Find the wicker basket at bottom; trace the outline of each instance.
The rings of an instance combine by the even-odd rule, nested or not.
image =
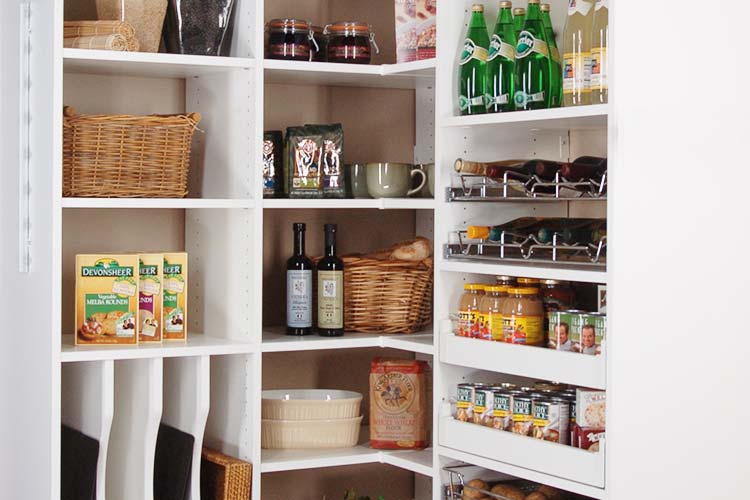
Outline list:
[[[135,116],[125,115],[76,115],[73,109],[66,106],[64,110],[63,145],[63,197],[150,197],[181,198],[187,195],[187,186],[192,137],[201,118],[201,114]]]
[[[433,259],[429,259],[419,262],[392,260],[380,260],[358,257],[344,257],[345,317],[345,330],[350,331],[381,334],[416,333],[431,323],[432,315]]]
[[[202,452],[201,475],[201,498],[207,500],[249,500],[251,496],[251,478],[252,468],[251,464],[210,449],[204,447]]]

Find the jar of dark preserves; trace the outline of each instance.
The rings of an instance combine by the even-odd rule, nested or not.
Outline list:
[[[317,51],[317,46],[314,39],[310,23],[306,21],[295,19],[273,19],[267,24],[268,38],[266,49],[266,57],[272,59],[278,59],[302,61],[310,61],[312,51]]]
[[[328,62],[370,64],[373,47],[378,54],[380,52],[376,42],[374,33],[372,33],[369,25],[365,23],[354,21],[347,21],[327,25],[324,31],[328,38],[327,57]]]
[[[317,62],[325,62],[327,59],[327,37],[324,33],[324,29],[322,27],[313,25],[311,28],[313,35],[313,39],[319,50],[311,50],[311,55],[310,60]]]

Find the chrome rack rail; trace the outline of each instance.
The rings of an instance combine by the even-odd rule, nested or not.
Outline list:
[[[467,468],[476,468],[472,465],[468,464],[445,466],[442,471],[449,473],[449,483],[444,486],[444,496],[445,500],[461,500],[471,497],[468,495],[464,496],[464,492],[474,491],[482,498],[488,498],[498,500],[511,500],[508,497],[479,488],[474,487],[469,485],[464,474],[458,469]],[[516,487],[526,494],[533,492],[538,487],[535,483],[523,480],[514,480],[507,483]]]
[[[455,259],[489,261],[505,261],[529,263],[550,263],[564,265],[581,265],[606,268],[606,236],[602,237],[598,242],[585,244],[577,243],[564,243],[558,240],[563,236],[557,232],[553,234],[552,241],[548,243],[540,242],[536,235],[503,231],[499,241],[477,240],[468,239],[466,230],[454,231],[458,242],[445,245],[444,254],[445,259]]]
[[[498,179],[475,174],[458,174],[462,186],[447,188],[447,202],[516,201],[587,201],[606,200],[607,184],[607,173],[605,172],[600,181],[590,180],[574,182],[568,180],[556,173],[554,180],[545,180],[535,175],[529,177],[512,172],[505,172],[502,179]]]

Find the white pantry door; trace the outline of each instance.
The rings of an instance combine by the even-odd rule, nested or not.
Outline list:
[[[0,308],[0,493],[2,499],[53,499],[59,497],[59,381],[60,375],[59,286],[59,209],[55,208],[61,151],[59,130],[61,65],[57,19],[62,17],[62,3],[51,0],[3,0],[0,12]]]

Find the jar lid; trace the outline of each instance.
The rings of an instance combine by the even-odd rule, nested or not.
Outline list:
[[[529,296],[538,294],[538,289],[534,288],[526,287],[522,288],[510,288],[508,291],[510,294],[517,295]]]
[[[467,237],[471,239],[487,239],[489,235],[490,228],[486,226],[470,226],[467,230]]]
[[[567,285],[570,283],[567,281],[558,280],[546,279],[547,280],[542,280],[541,283],[548,286]]]
[[[296,31],[309,32],[311,28],[311,25],[308,21],[296,19],[282,18],[273,19],[267,23],[267,27],[271,30],[275,31],[294,32]]]
[[[464,284],[464,290],[475,291],[480,291],[485,289],[485,285],[483,284],[472,284],[466,283],[468,284]]]
[[[310,30],[317,34],[322,34],[324,30],[324,28],[320,26],[315,25],[311,25]]]
[[[523,278],[517,278],[517,283],[524,285],[535,285],[540,283],[540,280],[535,278],[527,278],[521,277]]]
[[[490,285],[492,286],[487,286],[485,287],[485,291],[489,292],[494,293],[506,292],[508,288],[507,286],[503,285]]]
[[[358,21],[338,21],[326,26],[326,32],[332,34],[348,36],[366,35],[369,36],[371,28],[369,24]]]

